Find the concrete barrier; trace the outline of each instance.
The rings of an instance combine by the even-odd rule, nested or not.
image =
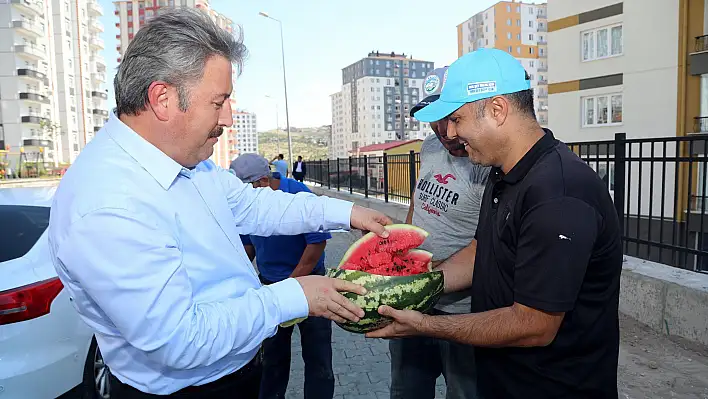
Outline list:
[[[58,185],[61,179],[59,176],[55,178],[38,178],[18,179],[14,179],[0,180],[0,189],[4,188],[27,187],[41,187]]]
[[[670,337],[678,337],[708,347],[708,275],[681,269],[629,256],[625,256],[621,278],[620,303],[620,311],[659,332]],[[378,210],[386,214],[397,222],[404,222],[409,206],[365,197],[361,195],[314,186],[309,187],[316,194],[352,201],[359,205]]]

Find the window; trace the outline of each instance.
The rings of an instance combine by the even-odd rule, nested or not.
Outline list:
[[[521,20],[519,19],[516,20],[516,25],[520,27],[521,25]]]
[[[512,53],[513,49],[512,51],[512,46],[508,46],[508,52],[511,53]]]
[[[517,40],[521,40],[521,34],[519,34],[521,33],[517,34],[516,38]]]
[[[521,54],[521,47],[519,46],[517,46],[516,51],[517,49],[517,54]]]
[[[0,231],[0,242],[5,244],[0,244],[0,262],[16,259],[26,255],[39,239],[48,226],[49,220],[49,207],[29,206],[18,206],[2,205],[0,208],[0,222],[4,227]]]
[[[511,7],[512,6],[508,5],[506,7],[507,12],[511,12]]]
[[[529,34],[529,40],[532,41],[534,40],[534,36],[533,34]]]
[[[529,66],[533,68],[535,65],[534,59],[533,61],[532,59],[529,63]]]
[[[529,49],[529,54],[534,54],[534,49],[535,48],[531,47]]]
[[[516,13],[520,13],[520,6],[517,6],[516,9]]]
[[[622,94],[610,94],[583,98],[582,107],[583,105],[583,127],[610,125],[617,124],[621,124],[623,120],[622,111]]]
[[[583,32],[581,34],[581,39],[582,43],[581,48],[583,61],[588,61],[623,55],[623,29],[622,25],[617,25]]]
[[[511,26],[512,24],[512,23],[511,19],[507,19],[506,21],[506,25]]]
[[[534,14],[534,10],[533,8],[529,8],[529,14],[533,15]]]
[[[533,21],[529,21],[529,23],[528,23],[530,28],[533,28]]]
[[[513,33],[509,32],[507,34],[507,39],[512,39],[512,34]]]

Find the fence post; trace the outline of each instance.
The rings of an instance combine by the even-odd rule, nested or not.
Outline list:
[[[349,173],[348,177],[349,185],[349,193],[351,194],[353,193],[352,180],[352,158],[350,155],[348,160],[349,162]]]
[[[365,198],[368,198],[368,155],[364,155],[364,159],[363,157],[364,163],[364,192]]]
[[[389,202],[389,198],[388,177],[388,164],[387,155],[385,152],[383,155],[383,162],[384,186],[384,198],[386,203]]]
[[[415,154],[414,150],[410,150],[409,155],[409,169],[410,183],[410,187],[409,200],[413,197],[417,180],[415,164]]]
[[[326,170],[327,178],[327,185],[328,189],[331,189],[331,185],[330,170],[331,161],[332,160],[328,159],[326,161],[327,166]]]
[[[625,213],[624,215],[625,205],[626,171],[626,133],[616,133],[614,142],[615,156],[614,190],[614,202],[619,221],[621,237],[624,237]]]
[[[337,178],[337,191],[340,191],[340,165],[339,158],[336,158],[336,162]]]

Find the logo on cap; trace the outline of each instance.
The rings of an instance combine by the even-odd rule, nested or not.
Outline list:
[[[443,89],[445,85],[447,80],[448,74],[449,69],[446,69],[443,76],[442,86],[441,90]]]
[[[467,92],[468,96],[471,96],[484,93],[492,93],[497,91],[496,81],[488,81],[484,82],[467,83]]]
[[[424,89],[427,94],[430,94],[435,92],[440,84],[440,78],[436,75],[430,75],[425,79],[424,84]]]

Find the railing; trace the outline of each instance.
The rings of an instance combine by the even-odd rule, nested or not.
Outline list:
[[[538,85],[548,85],[548,81],[546,80],[538,80]]]
[[[708,174],[708,134],[697,134],[681,137],[627,139],[624,133],[618,133],[613,140],[567,144],[569,148],[590,166],[606,184],[620,221],[625,254],[686,269],[708,273]],[[335,160],[309,160],[306,180],[320,186],[381,199],[387,202],[409,203],[412,190],[416,185],[419,166],[419,154],[411,154],[344,158]]]
[[[539,72],[548,72],[548,66],[539,66],[537,70]]]
[[[702,35],[704,36],[699,36],[694,39],[696,39],[695,44],[695,52],[697,52],[708,51],[708,35]]]

